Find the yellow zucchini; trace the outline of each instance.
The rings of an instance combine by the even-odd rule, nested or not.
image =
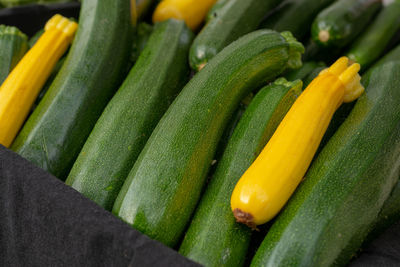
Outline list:
[[[217,0],[200,0],[202,1],[194,0],[164,0],[157,6],[154,12],[153,17],[153,22],[157,22],[166,20],[170,18],[173,18],[185,21],[187,25],[190,29],[195,30],[201,25],[210,9]]]
[[[253,228],[270,220],[279,212],[299,184],[310,164],[313,157],[335,111],[344,102],[351,102],[360,96],[365,89],[361,86],[359,72],[360,64],[354,64],[348,67],[348,58],[342,57],[328,69],[324,70],[305,90],[296,101],[287,114],[266,146],[261,153],[237,183],[231,197],[231,208],[237,221],[244,223]]]
[[[45,32],[36,43],[20,61],[0,87],[0,144],[9,147],[22,125],[40,91],[58,60],[65,52],[72,41],[77,28],[77,24],[59,15],[54,15],[47,23],[45,27]]]

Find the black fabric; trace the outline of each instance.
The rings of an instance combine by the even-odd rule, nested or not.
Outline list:
[[[72,17],[77,19],[79,15],[80,3],[76,2],[72,2],[70,3],[57,4],[47,5],[40,5],[34,4],[17,7],[0,9],[0,24],[15,26],[23,32],[29,36],[34,35],[38,30],[42,29],[47,21],[55,14],[60,14],[66,17]]]
[[[166,246],[143,235],[57,179],[14,153],[0,146],[0,266],[199,266]]]
[[[373,267],[377,266],[382,267],[396,267],[400,266],[400,222],[398,222],[392,226],[388,229],[370,244],[364,248],[357,258],[350,265],[350,267]]]

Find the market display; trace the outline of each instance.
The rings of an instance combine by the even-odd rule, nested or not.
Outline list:
[[[363,245],[400,218],[400,1],[362,0],[203,0],[83,0],[79,21],[55,15],[30,39],[16,27],[0,24],[0,143],[52,174],[132,227],[174,249],[187,258],[206,266],[345,266],[355,257]],[[0,0],[0,8],[67,1]],[[264,240],[259,244],[253,238]]]

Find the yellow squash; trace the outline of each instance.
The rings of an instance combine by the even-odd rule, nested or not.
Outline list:
[[[360,64],[354,64],[349,67],[348,58],[342,57],[329,68],[321,72],[303,92],[293,105],[270,140],[254,162],[238,181],[231,196],[231,208],[238,222],[244,223],[253,228],[270,220],[279,212],[293,193],[305,174],[333,115],[337,108],[344,102],[350,102],[356,99],[364,92],[358,72],[360,68]]]
[[[184,20],[190,29],[195,30],[199,27],[204,20],[209,10],[217,0],[165,0],[161,2],[156,8],[153,15],[153,22],[157,22],[166,20],[172,18]]]
[[[69,45],[72,41],[77,29],[77,24],[59,15],[55,15],[47,23],[45,27],[45,32],[36,43],[25,55],[2,84],[0,88],[0,144],[9,147],[22,125],[43,85],[49,76],[54,66],[62,55],[64,54]]]

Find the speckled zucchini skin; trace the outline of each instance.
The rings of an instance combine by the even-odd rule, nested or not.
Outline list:
[[[400,28],[400,0],[395,0],[394,2],[384,7],[375,19],[371,23],[371,24],[351,46],[346,55],[352,60],[360,64],[364,70],[372,64],[382,53]]]
[[[218,143],[224,129],[230,118],[242,99],[259,86],[266,82],[271,80],[281,73],[289,66],[299,67],[300,59],[300,54],[304,49],[301,44],[294,40],[290,33],[279,33],[268,30],[259,30],[242,37],[219,53],[206,67],[194,76],[171,105],[150,137],[123,186],[113,207],[113,213],[135,228],[154,239],[158,240],[171,247],[176,246],[183,233],[197,202]]]
[[[310,30],[310,26],[315,18],[319,11],[331,4],[335,0],[284,0],[275,11],[262,22],[261,27],[269,29],[273,29],[277,31],[290,31],[296,38],[301,39],[309,35]]]
[[[193,35],[183,21],[169,20],[157,24],[144,51],[119,90],[108,104],[95,126],[78,157],[67,179],[66,183],[107,210],[111,210],[115,200],[128,174],[151,133],[164,113],[182,88],[189,77],[189,66],[186,60]]]
[[[104,108],[123,80],[130,52],[134,18],[131,18],[130,7],[130,1],[122,0],[85,0],[82,5],[78,30],[67,58],[60,71],[43,99],[30,117],[12,145],[12,149],[22,156],[61,179],[65,179],[88,136]]]
[[[251,231],[246,225],[236,223],[230,207],[230,197],[234,187],[239,179],[261,151],[266,144],[289,109],[301,91],[302,82],[298,80],[294,82],[288,82],[282,78],[273,83],[261,89],[254,98],[246,110],[238,124],[231,138],[214,175],[205,192],[197,209],[179,250],[181,254],[205,266],[242,266],[250,243]]]
[[[12,70],[22,58],[28,49],[28,41],[27,36],[15,27],[3,25],[0,25],[0,85],[2,84]]]
[[[398,179],[398,174],[392,171],[400,165],[400,87],[400,62],[390,62],[372,69],[363,77],[362,82],[366,88],[366,93],[360,97],[350,115],[323,149],[310,168],[303,182],[272,226],[253,259],[251,266],[320,266],[345,265],[355,253],[371,228],[382,206]]]
[[[262,19],[267,13],[272,8],[279,4],[279,0],[230,0],[217,9],[214,17],[207,23],[195,39],[190,50],[189,59],[190,64],[193,69],[198,71],[200,69],[212,58],[225,47],[242,36],[257,29]]]
[[[312,25],[311,30],[312,38],[319,45],[327,47],[344,47],[357,37],[357,36],[371,21],[373,17],[378,11],[382,4],[382,0],[338,0],[319,13]],[[328,35],[328,39],[323,39],[327,37]],[[323,31],[325,34],[322,35]]]

